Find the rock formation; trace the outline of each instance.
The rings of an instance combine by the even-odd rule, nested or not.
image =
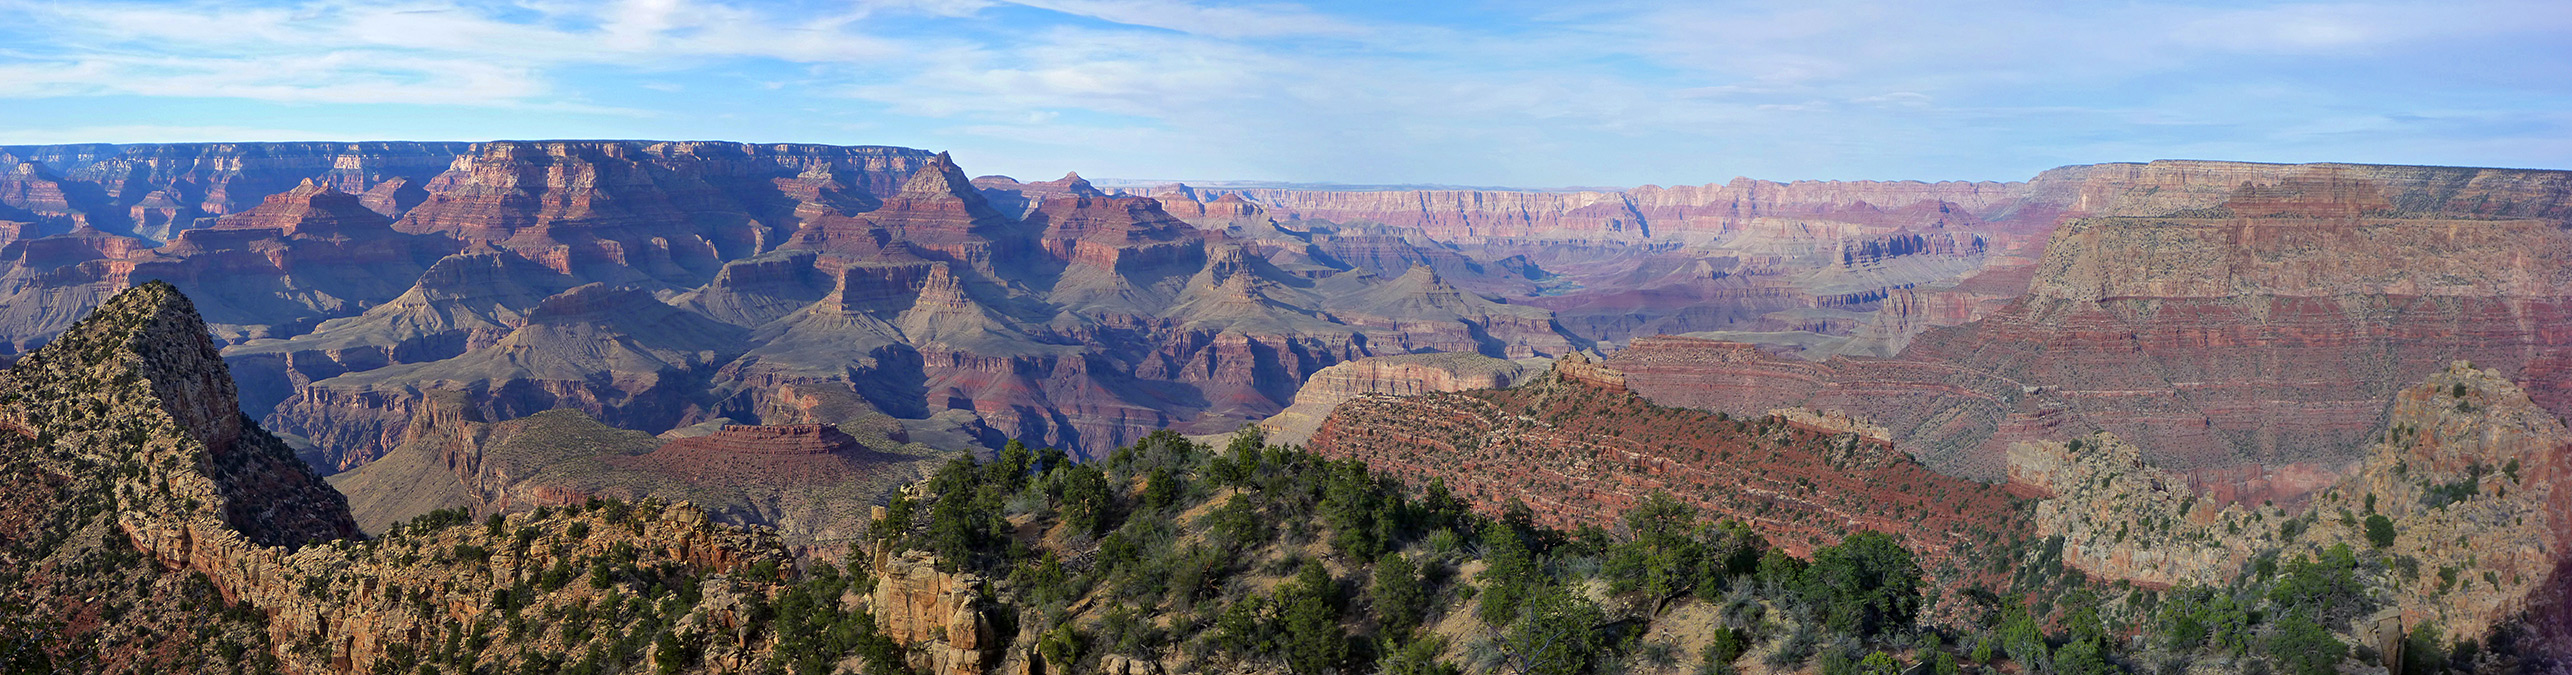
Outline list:
[[[876,587],[864,602],[884,628],[887,637],[910,650],[907,656],[912,669],[933,675],[981,675],[1004,647],[982,605],[985,581],[976,574],[940,572],[930,553],[872,544],[866,555],[868,571],[876,577]]]
[[[435,391],[424,398],[421,409],[403,427],[403,440],[384,456],[328,480],[348,496],[358,524],[371,534],[437,509],[462,508],[478,513],[517,512],[582,504],[594,498],[691,503],[719,523],[774,528],[779,542],[795,550],[842,551],[865,525],[866,509],[894,487],[916,479],[942,458],[934,449],[881,435],[864,443],[832,425],[810,424],[760,426],[713,423],[703,434],[673,434],[667,438],[611,427],[577,410],[561,409],[495,422],[463,392]],[[869,425],[850,419],[850,428],[869,429]]]
[[[671,306],[638,289],[588,284],[545,298],[526,311],[522,324],[489,346],[443,360],[396,365],[333,377],[307,385],[269,417],[272,424],[315,440],[327,449],[329,465],[343,470],[369,461],[403,437],[403,426],[432,389],[464,391],[489,419],[508,419],[559,408],[575,408],[623,427],[662,430],[691,423],[692,401],[715,370],[739,352],[743,330]]]
[[[1327,367],[1313,374],[1297,392],[1291,406],[1260,423],[1270,442],[1282,444],[1303,444],[1341,403],[1366,395],[1406,396],[1426,393],[1508,388],[1543,370],[1542,366],[1467,353],[1438,353],[1363,358]]]
[[[1988,572],[1985,565],[2028,532],[2013,499],[1996,487],[1942,475],[1915,463],[1884,441],[1773,417],[1740,418],[1656,405],[1623,388],[1626,375],[1578,353],[1556,360],[1551,373],[1514,388],[1393,396],[1367,394],[1338,405],[1307,445],[1327,457],[1362,459],[1372,468],[1420,485],[1437,478],[1480,510],[1496,513],[1508,500],[1523,500],[1548,526],[1568,528],[1609,522],[1651,492],[1664,491],[1716,518],[1741,521],[1782,549],[1801,556],[1859,530],[1893,533],[1921,555],[1932,577],[1961,582]]]
[[[258,206],[264,199],[310,181],[350,194],[366,194],[381,187],[417,183],[437,174],[470,146],[463,143],[370,142],[366,143],[233,143],[29,146],[0,146],[0,166],[16,169],[0,177],[0,218],[15,210],[53,234],[84,226],[160,241],[172,240],[181,232]],[[398,199],[384,201],[386,217],[397,216]]]
[[[1638,376],[1636,390],[1661,401],[1747,413],[1788,406],[1841,410],[1891,428],[1902,446],[1943,470],[1997,477],[2009,442],[2109,431],[2138,445],[2157,466],[2204,476],[2314,470],[2353,461],[2382,423],[2384,400],[2453,359],[2468,359],[2530,382],[2532,397],[2558,414],[2572,410],[2551,374],[2563,348],[2551,329],[2565,303],[2558,277],[2571,240],[2560,232],[2562,172],[2167,162],[2141,166],[2103,166],[2082,173],[2067,208],[2110,215],[2076,220],[2056,230],[2024,296],[1969,323],[1920,333],[1896,358],[1795,363],[1708,342],[1642,341],[1613,359]],[[2292,501],[2313,484],[2279,485],[2262,499]],[[1792,384],[1755,391],[1741,385],[1774,375]]]
[[[1997,478],[2008,442],[2111,430],[2192,474],[2300,472],[2351,458],[2385,395],[2451,357],[2529,373],[2556,367],[2547,325],[2555,309],[2559,173],[2496,170],[2175,162],[2064,167],[2022,183],[1732,183],[1616,192],[1345,191],[1152,188],[1150,198],[1106,194],[1075,174],[1056,181],[970,180],[950,157],[898,148],[617,141],[454,144],[246,144],[2,148],[0,275],[0,338],[14,354],[41,344],[114,291],[159,278],[194,294],[244,383],[245,411],[315,445],[306,455],[336,471],[391,450],[428,389],[471,391],[498,420],[564,404],[649,433],[708,422],[831,423],[873,413],[922,422],[953,413],[990,442],[1011,436],[1092,453],[1165,426],[1212,434],[1278,413],[1315,372],[1355,358],[1434,351],[1517,358],[1606,346],[1645,394],[1676,403],[1738,395],[1724,411],[1836,410],[1888,428],[1899,445],[1943,469]],[[1744,344],[1765,357],[1663,379],[1644,353],[1683,344],[1658,333]],[[622,291],[619,311],[539,312],[545,300],[597,282]],[[2204,328],[2225,372],[2200,372],[2170,358]],[[1795,374],[1764,394],[1715,381],[1754,372]],[[2331,263],[2342,249],[2372,251],[2374,272],[2350,275]],[[2556,378],[2524,377],[2546,406],[2572,405]],[[512,364],[514,349],[548,356],[550,375]],[[2518,257],[2462,270],[2449,262],[2504,250]]]
[[[2068,443],[2023,442],[2010,449],[2010,479],[2047,496],[2034,511],[2039,534],[2065,537],[2064,561],[2099,577],[2159,585],[2228,583],[2259,555],[2305,556],[2335,545],[2382,552],[2392,563],[2367,577],[2403,626],[2434,625],[2444,631],[2441,640],[2480,639],[2497,631],[2523,630],[2522,645],[2560,650],[2572,644],[2562,624],[2528,620],[2558,598],[2568,526],[2562,462],[2572,437],[2562,422],[2498,372],[2457,362],[2395,395],[2387,429],[2362,459],[2327,478],[2304,507],[2226,503],[2186,476],[2151,465],[2133,445],[2105,433]],[[2383,520],[2382,540],[2369,533],[2372,520]]]
[[[0,560],[10,571],[0,601],[22,609],[0,627],[20,666],[90,672],[125,672],[172,667],[224,671],[344,672],[411,669],[426,658],[466,667],[505,668],[538,658],[529,650],[439,650],[494,627],[524,611],[553,616],[640,589],[642,568],[691,580],[706,598],[670,603],[675,630],[704,639],[741,626],[748,617],[722,599],[768,590],[722,572],[783,560],[775,547],[748,533],[713,525],[691,507],[650,503],[496,518],[485,527],[457,527],[463,520],[421,524],[381,541],[357,542],[346,502],[278,441],[241,416],[220,356],[188,300],[168,284],[149,283],[121,293],[0,377],[0,456]],[[732,669],[756,665],[764,643],[714,639],[704,651],[701,668]],[[546,631],[532,646],[557,653],[577,652],[588,639]],[[634,575],[598,567],[589,584],[569,585],[572,566],[623,560]]]

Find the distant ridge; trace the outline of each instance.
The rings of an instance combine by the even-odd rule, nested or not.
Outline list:
[[[1597,186],[1528,187],[1455,185],[1426,183],[1378,184],[1323,182],[1298,182],[1243,180],[1193,180],[1126,178],[1089,179],[1090,184],[1104,190],[1148,194],[1152,189],[1175,185],[1184,185],[1201,189],[1230,190],[1256,189],[1359,192],[1431,191],[1473,191],[1550,193],[1621,192],[1629,187]]]

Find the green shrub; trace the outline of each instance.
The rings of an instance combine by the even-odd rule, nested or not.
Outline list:
[[[1401,554],[1388,554],[1376,563],[1368,593],[1369,602],[1385,635],[1394,638],[1405,636],[1423,620],[1430,599],[1427,588],[1415,564]]]
[[[2348,648],[2334,637],[2320,624],[2304,616],[2290,614],[2277,623],[2275,636],[2269,641],[2268,654],[2287,672],[2296,675],[2335,675],[2338,671],[2337,665],[2347,656]]]
[[[1911,553],[1889,535],[1870,531],[1851,535],[1840,544],[1816,550],[1813,562],[1805,572],[1805,594],[1814,601],[1826,625],[1834,629],[1863,636],[1909,627],[1923,604],[1921,572]]]
[[[2396,533],[2391,520],[2381,514],[2367,516],[2364,522],[2364,530],[2367,540],[2378,548],[2386,548],[2392,546],[2396,539]]]

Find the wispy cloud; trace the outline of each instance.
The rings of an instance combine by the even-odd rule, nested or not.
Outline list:
[[[1294,5],[1226,6],[1200,4],[1183,0],[1013,0],[1014,4],[1134,26],[1142,26],[1223,38],[1285,37],[1290,36],[1367,37],[1380,33],[1375,28],[1331,17]]]
[[[488,7],[453,3],[377,4],[331,0],[286,6],[238,6],[216,3],[173,5],[126,3],[0,3],[0,12],[17,15],[34,28],[43,51],[0,66],[0,96],[57,96],[111,92],[151,96],[244,98],[297,103],[399,103],[524,106],[563,92],[545,74],[551,69],[580,66],[662,69],[701,67],[704,59],[771,59],[802,63],[835,63],[887,58],[902,51],[901,45],[848,30],[856,15],[791,20],[733,6],[685,0],[637,0],[559,7],[531,5],[528,17],[505,18]]]
[[[954,148],[996,170],[1323,180],[1548,184],[1722,180],[1737,172],[1775,177],[2015,178],[2056,163],[2190,156],[2348,160],[2571,165],[2572,110],[2572,5],[2553,0],[2331,1],[2259,3],[1817,0],[1799,3],[1517,2],[1354,8],[1205,0],[194,0],[176,3],[0,1],[0,93],[35,134],[181,128],[379,120],[386,137],[411,128],[458,134],[453,109],[543,112],[501,117],[481,136],[520,136],[519,119],[592,133],[896,143]]]

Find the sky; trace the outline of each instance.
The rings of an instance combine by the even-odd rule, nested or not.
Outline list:
[[[1386,1],[1241,3],[1188,0],[443,0],[123,2],[112,0],[0,0],[0,143],[618,138],[893,145],[951,151],[969,172],[1045,180],[1073,170],[1095,177],[1558,187],[1698,184],[1745,176],[1769,179],[2022,180],[2055,165],[2171,158],[2572,168],[2572,1],[2452,0],[2441,2],[2115,2],[2062,0],[1655,2]]]

